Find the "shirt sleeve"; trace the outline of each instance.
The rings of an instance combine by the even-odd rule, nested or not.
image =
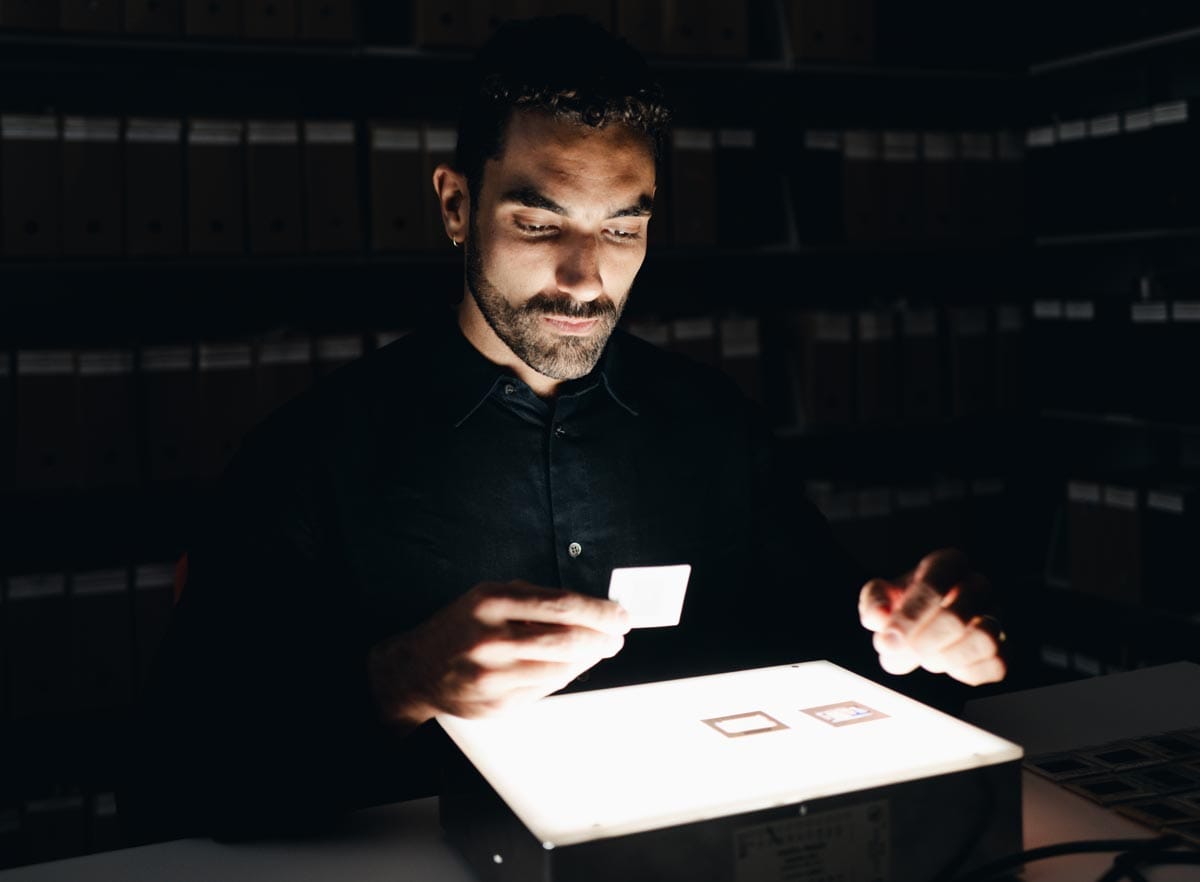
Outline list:
[[[276,420],[250,434],[201,515],[188,555],[188,578],[166,639],[146,688],[129,740],[132,746],[120,809],[136,840],[200,833],[226,838],[296,832],[321,825],[332,816],[371,800],[360,788],[373,764],[375,781],[403,771],[378,765],[399,762],[397,752],[375,715],[366,668],[366,653],[356,630],[353,587],[343,570],[318,449],[301,427]]]

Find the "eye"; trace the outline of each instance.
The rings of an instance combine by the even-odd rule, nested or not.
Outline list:
[[[637,231],[626,230],[611,228],[604,231],[614,239],[627,241],[639,239],[641,234]]]
[[[524,232],[533,237],[542,237],[553,234],[557,229],[554,225],[532,224],[528,224],[518,221],[514,221],[515,225]]]

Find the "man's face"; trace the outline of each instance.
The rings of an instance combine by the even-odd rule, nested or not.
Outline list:
[[[466,274],[468,289],[488,325],[519,359],[544,376],[561,381],[582,376],[593,368],[618,320],[645,254],[647,229],[656,173],[650,148],[644,139],[620,124],[597,129],[556,121],[542,114],[516,112],[509,123],[502,156],[486,163],[477,203],[472,208],[466,247]]]

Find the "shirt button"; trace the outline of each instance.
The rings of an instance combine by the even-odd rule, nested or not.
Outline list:
[[[582,552],[582,546],[577,542],[571,542],[568,547],[568,553],[571,558],[577,558]]]
[[[504,386],[504,391],[506,395],[510,395],[514,394],[515,390],[515,386],[510,383]]]
[[[557,424],[554,429],[554,433],[556,437],[561,438],[565,437],[567,433],[565,428],[561,424]]]

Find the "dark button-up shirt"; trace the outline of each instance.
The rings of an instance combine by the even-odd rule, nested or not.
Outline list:
[[[854,597],[862,578],[808,502],[778,484],[761,415],[723,375],[617,331],[592,373],[562,384],[555,399],[541,399],[511,372],[486,360],[450,321],[415,333],[343,370],[252,432],[228,472],[191,550],[188,584],[144,704],[136,740],[140,749],[121,808],[148,832],[258,830],[339,809],[429,791],[433,734],[423,730],[402,740],[383,729],[369,697],[365,658],[374,642],[420,624],[480,581],[524,580],[604,597],[615,567],[691,564],[692,573],[680,626],[632,632],[622,652],[594,668],[584,685],[592,687],[853,652],[868,640],[857,626]]]

